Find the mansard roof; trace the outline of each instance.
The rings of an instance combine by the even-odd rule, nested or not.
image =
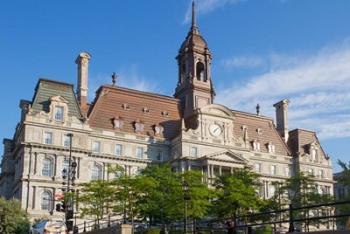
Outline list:
[[[327,154],[324,151],[316,134],[316,132],[310,130],[302,129],[295,129],[289,132],[289,137],[288,144],[290,148],[294,155],[301,154],[299,155],[309,154],[309,148],[311,144],[317,146],[320,150],[321,155],[325,158],[328,158]]]
[[[260,144],[260,152],[268,153],[268,147],[267,147],[269,143],[275,145],[275,153],[283,155],[292,155],[287,145],[277,131],[273,122],[272,118],[262,116],[244,112],[232,110],[235,116],[234,125],[234,135],[240,137],[244,137],[244,128],[246,128],[248,132],[248,140],[251,144],[254,141],[258,141]]]
[[[42,111],[49,112],[50,100],[53,97],[61,97],[67,101],[68,109],[69,109],[68,114],[70,116],[74,116],[78,118],[78,119],[82,118],[81,112],[75,95],[74,90],[73,84],[70,84],[62,82],[40,78],[38,82],[36,87],[32,102],[32,109],[34,112],[38,112]]]
[[[144,125],[144,130],[136,133],[142,135],[151,136],[155,136],[155,126],[159,126],[163,127],[163,134],[158,134],[156,137],[171,139],[178,135],[181,127],[180,102],[178,99],[172,97],[146,92],[139,91],[131,89],[108,85],[103,85],[98,90],[94,101],[88,114],[89,124],[92,128],[103,129],[111,131],[135,133],[135,123],[139,122]],[[116,117],[117,118],[124,122],[121,129],[114,128],[113,121]]]

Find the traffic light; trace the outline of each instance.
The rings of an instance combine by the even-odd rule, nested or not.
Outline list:
[[[63,211],[65,211],[67,206],[65,201],[62,201],[62,206],[61,204],[62,210]]]
[[[57,212],[61,212],[62,210],[61,211],[62,208],[60,203],[57,203],[56,206],[56,210]]]
[[[61,205],[61,203],[57,203],[56,206],[56,211],[59,212],[65,212],[66,204],[63,200]]]

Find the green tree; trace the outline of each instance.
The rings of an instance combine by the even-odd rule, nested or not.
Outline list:
[[[237,169],[233,171],[233,174],[229,174],[223,175],[218,177],[215,183],[216,193],[216,198],[214,199],[213,206],[215,214],[220,217],[230,218],[235,217],[238,213],[241,215],[247,214],[250,211],[255,211],[260,209],[264,202],[260,197],[256,191],[258,191],[260,184],[258,175],[248,169]]]
[[[189,191],[188,212],[188,216],[195,219],[199,219],[204,217],[207,215],[212,204],[211,205],[210,199],[214,197],[213,192],[210,188],[209,190],[208,184],[203,182],[203,176],[201,172],[197,170],[192,170],[179,174],[180,181],[186,182],[188,185]]]
[[[183,208],[179,207],[179,203],[181,203],[183,199],[182,196],[182,184],[179,177],[172,171],[169,164],[159,164],[155,165],[151,165],[144,170],[138,179],[146,181],[153,184],[144,190],[143,195],[138,202],[138,206],[141,208],[140,213],[145,216],[149,216],[150,222],[155,221],[159,221],[165,223],[167,223],[171,221],[180,219],[183,215]]]
[[[16,200],[6,200],[2,198],[0,198],[0,233],[7,234],[21,234],[28,233],[30,224],[27,216],[25,212],[21,208],[21,207],[20,203]]]
[[[337,183],[339,183],[343,186],[350,186],[350,161],[348,164],[340,160],[338,160],[338,164],[342,169],[342,171],[339,178],[337,179]],[[342,214],[348,214],[350,210],[350,204],[344,204],[336,207],[337,213]],[[348,220],[348,217],[339,217],[341,218],[337,218],[337,224],[344,227],[346,224]],[[346,200],[350,200],[350,195],[348,192],[347,196],[346,196],[341,199]]]
[[[83,217],[87,215],[92,216],[98,220],[100,220],[104,215],[108,213],[113,209],[114,205],[113,194],[114,196],[115,190],[110,181],[98,180],[85,183],[80,185],[80,192],[78,198],[77,196],[77,201],[81,204],[81,208],[80,212]]]
[[[294,207],[301,207],[314,204],[319,204],[328,202],[332,201],[332,197],[328,194],[320,194],[318,191],[318,186],[316,183],[313,175],[309,175],[302,172],[298,172],[295,176],[287,179],[284,186],[282,186],[282,194],[288,194],[288,199],[290,203]],[[312,216],[320,216],[323,214],[331,212],[331,207],[323,207],[318,209],[304,209],[293,212],[294,216],[301,218],[306,218]],[[323,222],[321,220],[317,220],[314,222],[301,222],[300,225],[305,231],[308,231],[309,224],[313,224],[317,225],[321,223],[327,223],[327,221]]]

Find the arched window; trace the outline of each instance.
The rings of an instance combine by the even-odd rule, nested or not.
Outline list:
[[[41,196],[41,210],[52,211],[53,206],[53,202],[52,193],[49,191],[44,191]]]
[[[197,80],[206,81],[205,69],[203,68],[205,68],[203,63],[202,62],[198,62],[196,66],[196,74]]]
[[[101,180],[102,178],[102,166],[98,165],[99,164],[94,164],[91,171],[91,180]]]
[[[53,175],[53,163],[51,159],[49,158],[44,158],[43,162],[42,163],[42,175],[45,176],[52,177]]]

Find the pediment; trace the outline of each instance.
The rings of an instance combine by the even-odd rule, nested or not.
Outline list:
[[[53,96],[55,97],[51,97],[50,100],[51,102],[55,102],[64,103],[68,104],[68,102],[64,97],[60,96]]]
[[[215,160],[216,161],[222,161],[234,163],[243,164],[247,164],[248,161],[240,155],[229,150],[228,151],[224,151],[211,154],[210,154],[203,156],[207,159]]]
[[[229,117],[233,118],[234,116],[234,115],[231,110],[226,107],[222,105],[215,104],[211,104],[203,107],[198,111],[203,114],[207,114],[219,116]]]

